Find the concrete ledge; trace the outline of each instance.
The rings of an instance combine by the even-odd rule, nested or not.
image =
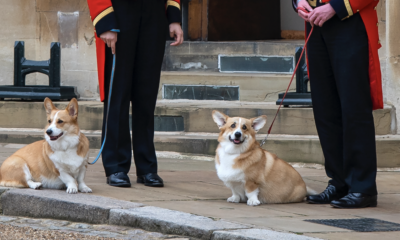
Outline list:
[[[1,203],[4,215],[19,216],[42,218],[49,218],[74,221],[85,222],[97,224],[101,224],[108,223],[109,215],[111,209],[133,208],[142,206],[144,204],[134,203],[86,194],[68,194],[64,191],[58,190],[42,190],[20,189],[14,189],[9,191],[8,191],[1,196]]]
[[[4,187],[0,187],[0,214],[4,213],[3,212],[3,210],[1,200],[2,195],[7,191],[11,189],[10,188]]]
[[[242,240],[265,239],[313,239],[289,233],[278,232],[262,229],[254,229],[250,226],[233,223],[223,220],[215,220],[211,218],[155,207],[146,207],[142,204],[119,200],[87,194],[68,194],[64,191],[60,190],[44,190],[16,189],[0,188],[1,204],[4,211],[4,215],[55,219],[89,223],[94,224],[110,224],[114,225],[135,227],[150,231],[185,236],[193,237],[197,239],[238,239]]]
[[[141,228],[148,231],[154,231],[171,234],[183,235],[203,239],[210,239],[213,231],[220,230],[250,228],[246,226],[238,224],[231,223],[221,220],[216,221],[210,218],[161,208],[155,207],[143,207],[141,208],[122,210],[119,209],[111,210],[109,223],[113,225],[121,225]]]
[[[314,135],[284,135],[272,134],[263,148],[277,155],[282,159],[288,162],[295,162],[324,164],[324,159],[320,143],[318,137]],[[218,143],[218,134],[210,133],[186,133],[180,132],[176,133],[166,132],[156,132],[154,140],[156,151],[166,151],[190,154],[197,154],[214,156]],[[386,135],[382,136],[376,136],[376,140],[378,163],[378,168],[396,168],[400,167],[400,135]],[[5,131],[0,129],[0,143],[7,143],[28,144],[43,139],[43,131],[38,129],[34,131],[27,129],[20,131]],[[90,147],[97,149],[101,148],[100,137],[100,132],[83,131],[90,141]],[[257,135],[257,140],[262,140],[266,135],[261,134]]]
[[[277,240],[275,239],[284,240],[311,240],[316,238],[292,234],[285,233],[262,229],[243,229],[245,230],[223,231],[218,231],[214,232],[212,236],[212,240]]]
[[[218,110],[230,116],[239,116],[247,118],[252,118],[263,114],[268,116],[267,126],[270,125],[277,109],[275,104],[264,102],[211,101],[179,100],[162,100],[157,102],[155,113],[156,116],[164,116],[183,117],[184,121],[184,132],[213,133],[218,133],[219,129],[212,119],[211,114],[213,110]],[[0,101],[0,127],[5,128],[44,128],[47,122],[43,103],[39,102],[24,102]],[[275,123],[272,133],[277,134],[306,135],[317,135],[312,108],[282,108]],[[103,104],[99,102],[91,102],[79,101],[79,124],[81,129],[86,130],[101,130],[103,117]],[[387,106],[383,109],[374,111],[375,130],[377,135],[384,135],[392,133],[392,107]],[[56,106],[60,108],[66,108],[67,102],[56,102]],[[259,131],[263,134],[267,133],[269,127],[265,127]]]

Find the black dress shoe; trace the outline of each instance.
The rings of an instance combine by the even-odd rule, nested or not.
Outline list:
[[[145,186],[156,187],[163,187],[164,185],[163,180],[159,177],[157,173],[150,173],[145,175],[139,176],[137,178],[137,183],[141,183],[145,185]]]
[[[349,193],[349,194],[342,198],[338,200],[335,200],[331,202],[331,206],[335,207],[336,208],[343,208],[352,209],[357,208],[376,207],[377,205],[377,195],[370,195],[359,193]]]
[[[312,195],[307,197],[307,202],[313,204],[330,204],[332,200],[336,200],[341,198],[347,195],[347,192],[342,190],[337,189],[334,185],[328,185],[326,189],[321,193],[317,195]]]
[[[109,186],[122,187],[131,187],[130,179],[129,178],[127,174],[123,172],[118,172],[120,173],[115,173],[107,177],[107,184],[111,185]]]

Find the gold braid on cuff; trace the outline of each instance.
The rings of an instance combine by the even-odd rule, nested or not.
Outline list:
[[[347,18],[351,17],[352,15],[353,17],[353,11],[349,0],[343,0],[346,7],[348,13],[348,17]]]
[[[112,12],[114,12],[114,10],[112,6],[108,8],[103,11],[98,15],[96,17],[93,21],[93,25],[96,26],[97,23],[103,18]]]
[[[179,10],[180,8],[180,4],[177,3],[177,2],[170,0],[168,0],[167,3],[167,8],[169,6],[173,6],[178,8]]]

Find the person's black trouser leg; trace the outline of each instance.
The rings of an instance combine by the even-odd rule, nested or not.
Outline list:
[[[341,189],[356,193],[361,193],[373,195],[377,194],[376,185],[376,174],[377,166],[374,124],[373,120],[369,81],[369,51],[368,38],[361,15],[357,14],[347,20],[341,21],[335,16],[321,27],[316,26],[313,34],[309,41],[307,53],[309,62],[310,80],[314,112],[317,129],[324,155],[326,172],[331,179],[330,183]]]
[[[143,12],[141,26],[139,34],[134,70],[131,99],[132,103],[132,141],[137,177],[149,173],[157,173],[157,161],[154,144],[154,114],[159,87],[161,70],[165,49],[166,39],[168,32],[168,25],[165,13],[165,6],[162,0],[151,0],[153,1],[144,0]]]
[[[129,124],[129,115],[130,101],[133,101],[133,148],[135,152],[136,167],[141,174],[157,172],[157,161],[155,157],[153,138],[154,134],[154,109],[157,96],[162,60],[164,52],[167,30],[167,22],[165,14],[165,2],[161,0],[154,0],[150,1],[142,0],[129,1],[123,0],[112,0],[113,5],[120,29],[116,46],[116,63],[112,97],[108,122],[107,138],[102,157],[106,176],[119,172],[128,173],[131,165],[132,151]],[[111,49],[106,47],[105,84],[106,97],[104,103],[103,135],[104,134],[105,116],[107,110],[108,88],[111,75],[112,61]]]

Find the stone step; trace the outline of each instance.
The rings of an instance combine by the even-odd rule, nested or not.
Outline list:
[[[248,118],[252,118],[263,114],[268,116],[268,120],[267,124],[260,132],[261,134],[266,133],[278,108],[275,104],[260,102],[204,101],[172,100],[159,100],[155,111],[156,119],[156,130],[161,131],[182,131],[190,133],[202,132],[215,133],[219,131],[211,116],[212,111],[215,109],[225,113],[231,116],[238,116]],[[20,102],[4,101],[0,103],[0,127],[5,128],[43,128],[46,124],[46,114],[42,102]],[[311,135],[317,135],[313,116],[313,112],[311,108],[282,108],[273,127],[272,134]],[[103,104],[99,102],[91,102],[79,101],[79,122],[81,129],[88,130],[101,130],[103,115]],[[386,107],[385,109],[374,111],[374,116],[377,135],[386,135],[392,133],[392,107]],[[60,108],[66,108],[67,102],[56,102],[56,106]]]
[[[324,159],[318,137],[314,135],[271,135],[263,148],[277,155],[282,159],[288,162],[295,162],[324,164]],[[215,155],[215,151],[218,145],[217,139],[219,134],[213,133],[182,133],[156,132],[155,139],[154,138],[156,151],[166,151],[183,153],[187,154],[210,155]],[[400,167],[400,135],[376,136],[377,148],[378,168],[396,168]],[[0,129],[0,143],[27,144],[43,139],[44,130],[38,129],[3,129]],[[82,131],[89,139],[91,148],[99,149],[101,145],[100,142],[100,131]],[[256,139],[261,140],[266,136],[263,134],[259,134]]]
[[[260,102],[276,102],[278,98],[278,94],[285,91],[289,83],[291,75],[285,74],[271,74],[249,73],[225,73],[213,72],[163,71],[161,75],[161,82],[158,97],[160,99],[169,99],[184,98],[194,100],[220,100],[235,101],[233,100]],[[211,86],[217,89],[222,89],[218,92],[209,94],[207,99],[206,97],[203,98],[199,97],[204,90],[204,86]],[[234,87],[238,88],[238,94],[228,94],[223,90],[227,87]],[[294,82],[291,87],[291,91],[295,91],[296,85]],[[177,90],[173,92],[169,89],[174,89],[174,86]]]
[[[267,41],[243,42],[208,42],[186,41],[178,48],[167,45],[163,66],[163,71],[197,71],[214,72],[219,71],[218,60],[218,55],[255,56],[294,56],[296,47],[304,45],[304,40],[269,40]]]

